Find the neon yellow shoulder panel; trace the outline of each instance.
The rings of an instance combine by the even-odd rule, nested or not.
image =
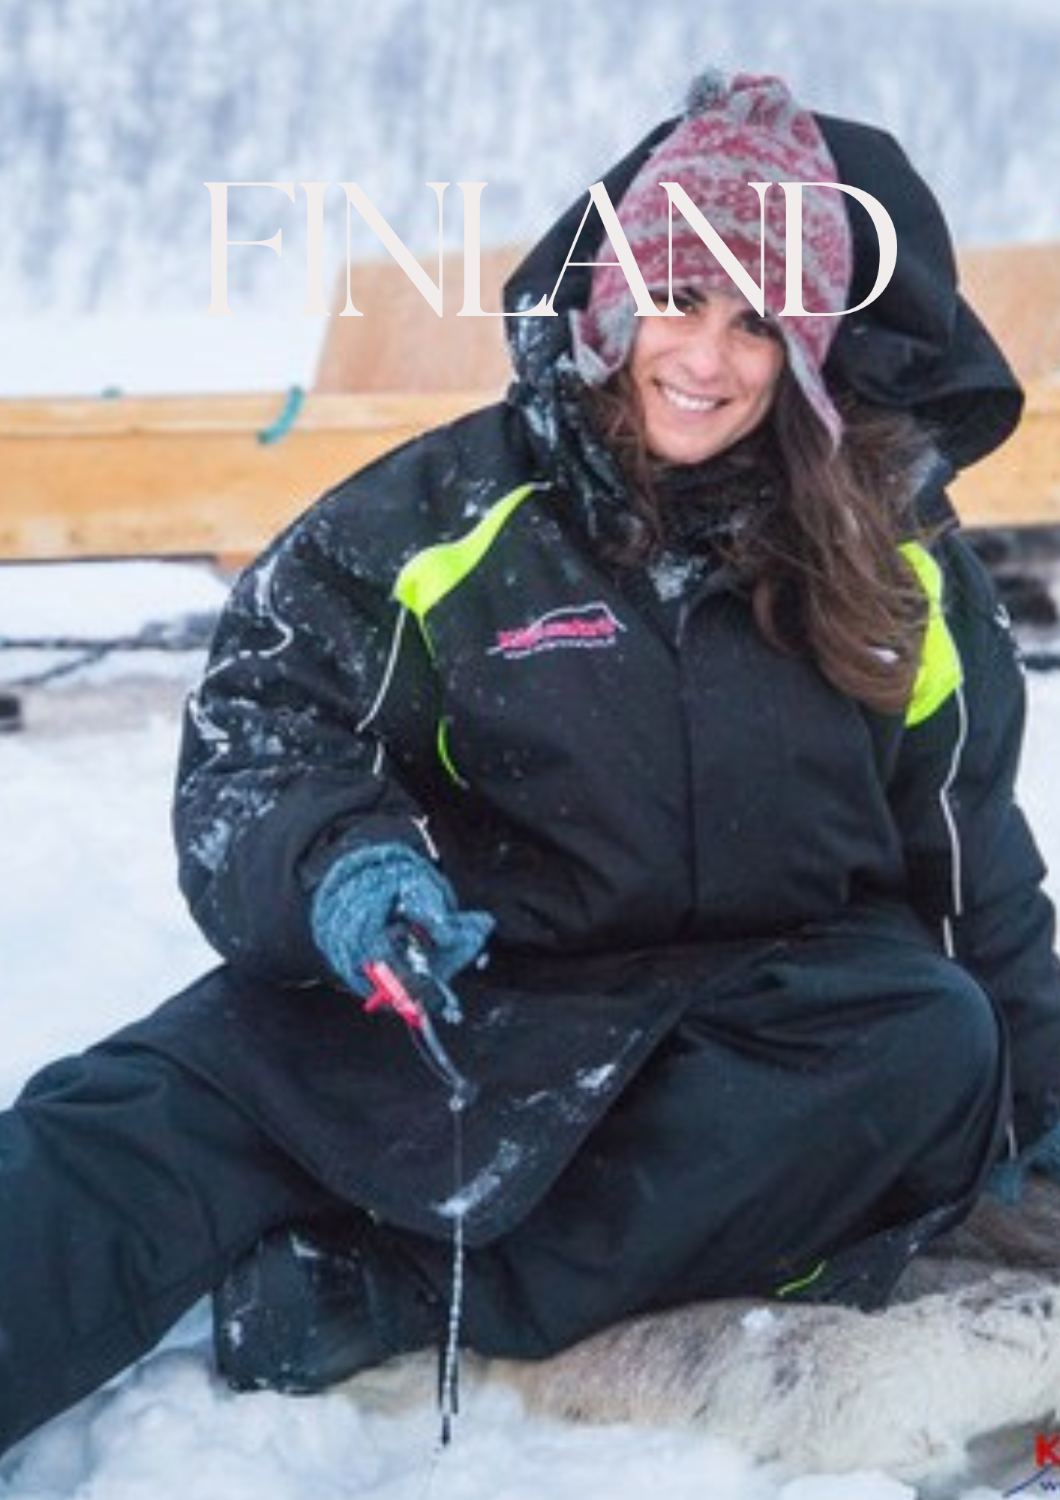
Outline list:
[[[508,519],[538,486],[528,482],[498,500],[466,535],[454,541],[433,545],[414,555],[402,568],[392,590],[395,598],[416,617],[423,628],[427,614],[477,567],[500,533]],[[959,653],[946,621],[942,607],[943,576],[938,564],[921,542],[902,543],[899,549],[914,571],[928,599],[928,619],[921,651],[921,659],[905,721],[910,728],[929,718],[963,683],[963,671]]]
[[[427,613],[472,572],[485,555],[514,511],[539,486],[529,483],[517,488],[496,502],[466,535],[454,541],[433,545],[414,555],[401,569],[393,589],[393,596],[416,617],[422,626]]]
[[[939,565],[923,545],[915,542],[900,544],[900,550],[915,573],[928,599],[928,619],[921,651],[921,660],[905,722],[910,727],[921,723],[932,715],[963,683],[963,671],[960,656],[944,616],[942,600],[943,578]]]

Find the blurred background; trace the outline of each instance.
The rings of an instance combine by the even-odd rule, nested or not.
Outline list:
[[[811,107],[870,120],[894,132],[936,190],[961,245],[1041,240],[1060,235],[1060,7],[1044,0],[668,0],[439,0],[168,0],[3,0],[0,16],[0,396],[274,389],[310,382],[328,320],[300,316],[306,297],[306,199],[263,188],[230,191],[229,238],[260,241],[282,230],[282,258],[261,247],[228,250],[230,318],[210,318],[210,201],[205,181],[326,181],[325,284],[328,301],[346,249],[344,180],[356,181],[414,251],[431,255],[437,243],[437,207],[427,181],[448,181],[446,242],[460,244],[462,204],[456,182],[483,181],[483,245],[528,240],[661,117],[679,108],[690,75],[704,66],[781,72]],[[382,253],[374,234],[354,216],[353,259]]]

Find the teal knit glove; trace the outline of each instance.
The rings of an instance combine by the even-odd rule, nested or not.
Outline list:
[[[314,894],[310,921],[317,946],[335,974],[356,993],[365,996],[373,990],[364,966],[370,963],[400,964],[404,959],[410,931],[415,933],[434,977],[446,982],[478,958],[495,924],[486,912],[460,910],[450,883],[427,860],[403,844],[373,845],[338,858]]]

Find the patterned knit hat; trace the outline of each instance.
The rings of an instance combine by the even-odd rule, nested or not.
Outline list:
[[[616,208],[618,218],[649,291],[669,285],[670,209],[662,181],[678,182],[757,285],[761,272],[761,220],[765,220],[764,305],[783,335],[792,374],[836,445],[843,425],[824,384],[821,369],[845,307],[852,271],[851,237],[842,193],[826,187],[803,190],[803,306],[819,316],[778,315],[785,302],[785,195],[777,185],[766,191],[764,216],[752,181],[837,182],[836,167],[814,118],[795,103],[784,83],[777,78],[738,75],[729,82],[721,74],[707,73],[692,84],[685,117],[645,162]],[[594,268],[587,309],[572,315],[576,361],[589,384],[600,384],[625,363],[636,333],[635,304],[621,266],[604,264]],[[735,283],[684,217],[674,210],[672,250],[673,285],[676,289],[738,291]],[[604,240],[599,260],[616,259],[609,239]]]

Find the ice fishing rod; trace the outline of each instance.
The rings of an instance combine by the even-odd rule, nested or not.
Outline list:
[[[431,968],[428,936],[415,926],[400,918],[387,928],[388,947],[393,957],[389,960],[367,960],[361,968],[370,989],[362,1009],[370,1015],[389,1012],[404,1023],[416,1049],[429,1068],[448,1088],[453,1127],[453,1213],[452,1266],[448,1322],[439,1370],[440,1453],[450,1442],[454,1417],[459,1409],[459,1348],[463,1313],[465,1257],[464,1220],[465,1176],[463,1150],[463,1114],[477,1096],[478,1089],[454,1063],[433,1022],[435,1016],[449,1024],[460,1025],[464,1019],[458,996]]]
[[[454,1109],[463,1109],[473,1101],[478,1090],[456,1066],[442,1042],[432,1018],[436,1015],[447,1023],[458,1025],[464,1020],[460,1003],[452,989],[433,972],[425,940],[414,927],[401,920],[388,929],[389,946],[395,957],[389,960],[367,960],[361,969],[371,989],[362,1007],[367,1015],[389,1011],[404,1023],[415,1046],[429,1067],[451,1089],[451,1104]]]

